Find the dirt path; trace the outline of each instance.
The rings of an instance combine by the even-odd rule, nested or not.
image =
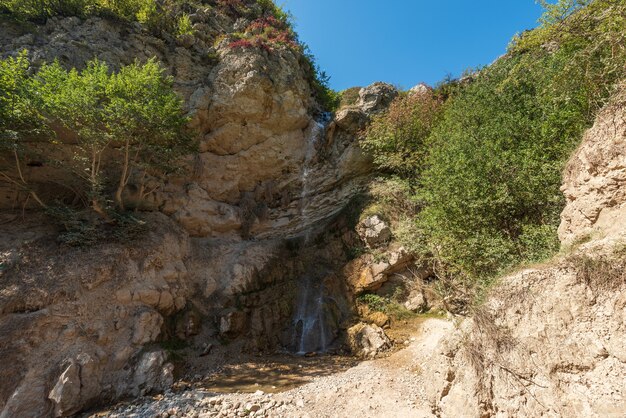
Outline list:
[[[201,418],[216,417],[256,416],[269,417],[395,417],[410,417],[415,418],[434,417],[424,399],[423,388],[426,383],[421,381],[420,366],[430,356],[440,340],[454,326],[451,322],[440,319],[428,319],[417,329],[408,346],[388,357],[363,362],[345,371],[316,378],[311,382],[297,388],[277,394],[234,394],[218,395],[199,388],[176,394],[171,394],[133,404],[92,416],[139,417],[197,417]]]

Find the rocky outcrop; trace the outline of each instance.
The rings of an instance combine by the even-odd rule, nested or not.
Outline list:
[[[373,215],[367,218],[357,224],[356,230],[363,242],[370,248],[376,248],[388,243],[392,236],[391,230],[387,224],[377,215]]]
[[[561,241],[567,244],[586,239],[595,238],[623,233],[626,228],[626,86],[622,84],[611,102],[598,116],[594,125],[585,135],[583,142],[569,161],[565,170],[562,190],[567,199],[567,205],[561,216],[562,220],[559,230]]]
[[[1,241],[4,259],[13,258],[13,263],[2,270],[2,287],[0,291],[0,356],[2,363],[0,393],[0,417],[32,416],[69,416],[94,403],[131,394],[136,396],[166,388],[172,381],[172,367],[167,361],[167,355],[157,345],[146,349],[162,337],[164,318],[184,308],[189,294],[185,262],[189,253],[187,235],[177,226],[162,215],[152,215],[151,220],[159,223],[161,227],[130,246],[117,244],[102,244],[88,250],[66,249],[61,252],[56,251],[57,244],[44,238],[22,243]],[[21,236],[28,235],[22,224],[7,229],[18,229]],[[35,234],[42,232],[36,224],[31,227]]]
[[[434,409],[443,417],[509,416],[527,417],[550,416],[619,417],[626,408],[626,383],[622,377],[626,375],[624,317],[626,310],[626,283],[623,272],[624,257],[616,254],[594,254],[592,259],[581,253],[543,268],[526,270],[506,279],[483,308],[462,324],[459,330],[438,347],[431,363],[421,366],[429,372],[429,395]],[[585,265],[598,265],[595,274],[610,276],[611,283],[601,284],[588,275]],[[601,247],[585,247],[584,252],[605,251]],[[619,273],[612,275],[610,265],[619,266]]]
[[[359,105],[352,108],[358,120],[347,124],[341,111],[333,122],[320,112],[311,92],[308,71],[297,53],[287,48],[278,48],[270,52],[254,48],[230,48],[227,41],[219,41],[219,37],[246,25],[212,9],[194,18],[198,28],[195,43],[186,46],[169,36],[155,37],[137,25],[129,25],[101,18],[52,18],[43,26],[26,29],[6,21],[0,21],[0,57],[27,48],[34,66],[57,59],[65,66],[82,68],[86,61],[95,57],[106,62],[114,69],[134,61],[156,57],[173,77],[175,88],[185,100],[192,126],[200,137],[199,154],[190,159],[188,175],[152,185],[155,190],[145,201],[132,203],[144,208],[159,209],[176,220],[194,237],[247,238],[251,237],[268,238],[299,235],[305,229],[337,214],[364,184],[372,168],[371,159],[362,153],[356,141],[356,136],[371,114],[382,111],[398,93],[392,86],[379,83],[362,90]],[[25,167],[30,182],[44,196],[64,196],[69,191],[59,190],[52,180],[64,174],[45,163]],[[0,209],[15,206],[14,189],[1,189]],[[133,189],[132,178],[128,190]]]

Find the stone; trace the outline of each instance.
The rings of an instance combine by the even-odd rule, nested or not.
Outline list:
[[[220,333],[224,336],[230,338],[234,338],[240,335],[244,330],[246,326],[247,317],[245,313],[240,311],[231,311],[222,316],[220,320]]]
[[[391,342],[382,328],[374,324],[370,325],[363,323],[359,323],[348,329],[348,344],[352,352],[357,356],[366,357],[374,356],[391,348]]]
[[[387,315],[382,312],[373,312],[369,314],[368,314],[366,318],[367,322],[368,322],[382,328],[384,328],[390,325],[390,319]]]
[[[168,354],[161,350],[144,353],[139,360],[134,375],[133,380],[134,392],[135,396],[142,396],[169,388],[173,383],[173,365],[166,362]]]
[[[425,312],[427,309],[427,301],[425,296],[422,291],[417,291],[411,292],[406,301],[404,305],[407,309],[414,312],[419,313]]]
[[[54,413],[56,417],[62,417],[71,415],[79,411],[81,406],[80,399],[80,391],[81,387],[80,376],[80,369],[74,360],[71,360],[59,377],[55,385],[47,397],[54,403]]]
[[[386,83],[378,82],[360,90],[359,95],[359,100],[356,105],[369,114],[373,114],[385,110],[398,95],[399,93],[397,89],[391,85]]]
[[[135,323],[135,327],[132,340],[133,344],[142,345],[156,340],[156,339],[160,334],[162,325],[164,321],[162,316],[157,312],[153,310],[145,310],[140,312]]]
[[[417,95],[432,94],[433,90],[432,87],[428,86],[427,84],[421,83],[417,85],[408,90],[408,94],[411,95]]]
[[[255,412],[261,409],[260,405],[253,403],[248,403],[245,405],[245,409],[246,411]]]
[[[348,107],[350,108],[343,109],[338,112],[335,117],[335,124],[342,129],[351,133],[357,133],[364,129],[369,121],[369,119],[366,113],[360,109],[355,107]]]
[[[383,259],[378,262],[374,262],[371,256],[367,255],[356,261],[348,264],[344,270],[344,274],[353,291],[358,294],[367,291],[375,291],[379,289],[388,281],[390,276],[407,268],[409,264],[415,261],[413,255],[407,252],[404,248],[400,246],[385,253]]]
[[[391,230],[385,221],[383,221],[379,215],[372,215],[357,224],[356,230],[362,241],[370,248],[377,248],[387,243],[391,239],[392,235]]]

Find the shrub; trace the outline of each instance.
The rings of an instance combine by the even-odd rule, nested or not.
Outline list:
[[[405,178],[413,178],[419,175],[422,170],[428,150],[426,141],[433,127],[437,124],[441,114],[442,100],[430,93],[403,95],[395,99],[385,114],[375,117],[366,132],[365,137],[361,142],[363,148],[371,153],[377,166],[385,172]]]
[[[61,126],[74,133],[76,140],[69,149],[72,155],[57,163],[86,185],[84,192],[92,209],[108,222],[132,225],[110,208],[108,194],[112,189],[117,210],[124,211],[125,207],[122,195],[132,175],[139,180],[139,200],[147,194],[143,184],[147,178],[170,173],[180,168],[180,157],[194,150],[194,142],[185,127],[187,122],[181,100],[173,91],[171,77],[164,76],[164,69],[154,60],[122,67],[118,73],[111,73],[105,64],[96,60],[89,62],[84,70],[66,70],[57,63],[43,65],[34,76],[29,75],[29,63],[25,52],[16,57],[0,61],[0,151],[3,162],[14,161],[12,170],[6,163],[0,169],[0,179],[27,192],[43,206],[47,206],[28,185],[21,169],[21,156],[34,150],[33,140],[38,135],[53,142],[45,149],[48,156],[59,154],[49,148],[57,145],[50,126]],[[79,231],[85,228],[68,228],[68,230]]]
[[[179,17],[178,22],[177,28],[177,32],[178,36],[193,35],[194,31],[193,30],[191,21],[188,14],[184,13]]]
[[[353,87],[339,92],[340,98],[340,102],[339,107],[344,107],[356,105],[359,99],[359,94],[362,87]]]
[[[399,303],[392,298],[384,297],[374,294],[367,293],[362,295],[357,298],[358,302],[367,306],[372,311],[381,312],[386,314],[397,320],[404,320],[415,316],[417,315]]]
[[[558,32],[551,26],[541,27],[538,33],[553,33],[560,45],[556,50],[534,45],[525,49],[519,43],[509,55],[475,76],[473,82],[456,94],[447,109],[441,125],[437,127],[429,141],[432,148],[421,183],[420,193],[427,206],[418,219],[420,226],[445,263],[474,278],[492,276],[508,266],[525,261],[537,261],[553,253],[558,247],[556,231],[564,201],[560,191],[561,173],[564,163],[581,138],[583,132],[592,122],[596,110],[607,98],[613,84],[623,76],[624,48],[614,49],[609,46],[604,27],[615,28],[609,21],[623,22],[625,6],[615,6],[607,16],[606,9],[598,15],[598,5],[607,2],[600,0],[565,19]],[[592,13],[595,24],[581,28],[579,12],[590,19]],[[614,32],[609,38],[624,41],[623,30]],[[614,66],[621,67],[620,73],[613,70]],[[570,35],[564,38],[562,33],[571,31]]]

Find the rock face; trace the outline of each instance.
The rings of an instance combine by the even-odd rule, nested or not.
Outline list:
[[[422,365],[432,407],[438,416],[450,417],[503,416],[529,417],[551,416],[620,417],[626,409],[626,327],[626,279],[625,275],[623,194],[624,170],[624,113],[623,88],[609,106],[600,113],[595,125],[587,133],[582,144],[568,164],[563,189],[568,200],[559,232],[563,243],[568,244],[590,234],[591,241],[568,255],[560,257],[537,268],[525,270],[502,280],[484,306],[439,345],[428,364]]]
[[[0,393],[0,417],[31,416],[69,416],[96,402],[129,394],[137,395],[165,389],[172,381],[172,366],[167,363],[167,356],[158,347],[146,352],[144,346],[156,342],[161,335],[165,317],[185,307],[189,293],[186,281],[188,273],[185,264],[189,251],[187,236],[179,227],[162,215],[155,215],[150,218],[162,227],[134,243],[132,249],[122,245],[103,244],[87,250],[73,249],[52,256],[49,250],[57,245],[45,239],[30,243],[2,242],[3,253],[14,252],[16,259],[13,267],[3,270],[0,294],[0,356],[2,363]],[[24,235],[23,226],[8,227],[18,229]]]
[[[356,294],[362,293],[366,291],[374,291],[380,289],[394,275],[402,272],[408,268],[414,260],[413,255],[407,252],[404,247],[397,245],[391,245],[383,255],[381,259],[377,260],[372,254],[367,254],[347,264],[344,269],[344,274],[349,285]],[[412,276],[415,276],[410,272],[406,272]]]
[[[177,336],[193,347],[204,347],[222,340],[245,340],[245,349],[293,348],[295,303],[298,299],[298,280],[309,271],[327,271],[320,279],[336,294],[323,310],[328,338],[337,339],[350,312],[340,277],[333,274],[345,260],[353,236],[337,217],[369,180],[373,161],[359,149],[357,137],[372,115],[383,110],[398,93],[392,86],[378,84],[361,90],[359,104],[334,116],[323,114],[312,96],[308,70],[296,52],[283,47],[269,52],[254,48],[232,49],[220,37],[247,27],[249,18],[220,13],[216,7],[193,14],[195,37],[156,37],[138,25],[98,18],[52,18],[44,25],[26,27],[0,19],[0,56],[4,57],[26,48],[35,66],[58,59],[63,66],[81,68],[94,56],[116,69],[123,65],[156,57],[173,77],[175,90],[183,97],[194,128],[200,135],[199,153],[188,158],[189,171],[183,176],[152,180],[156,192],[134,205],[146,210],[151,233],[137,242],[104,244],[82,252],[59,247],[51,237],[56,232],[40,225],[15,225],[0,242],[0,332],[0,378],[0,416],[68,416],[98,402],[162,390],[172,382],[172,368],[160,344]],[[43,198],[64,198],[68,192],[55,186],[64,173],[44,163],[25,167],[28,180]],[[0,184],[0,210],[10,210],[20,198],[13,189]]]
[[[386,83],[378,82],[361,90],[359,94],[359,100],[356,105],[362,108],[367,113],[376,113],[385,110],[398,95],[398,90],[394,87]]]
[[[574,259],[561,261],[548,268],[527,270],[507,279],[490,300],[484,309],[469,320],[438,349],[432,363],[423,366],[428,372],[430,399],[435,410],[444,417],[507,416],[532,417],[545,415],[599,417],[619,417],[626,408],[626,383],[622,377],[626,375],[624,317],[626,311],[625,284],[622,270],[610,288],[586,283],[581,261],[576,259],[585,255],[577,254]],[[609,260],[623,268],[624,258],[617,260],[610,256]]]
[[[623,233],[626,229],[626,86],[622,84],[613,100],[599,115],[593,128],[587,132],[581,145],[571,158],[566,167],[562,189],[567,199],[567,205],[561,216],[562,220],[559,230],[561,241],[568,244],[586,238],[593,238]]]

